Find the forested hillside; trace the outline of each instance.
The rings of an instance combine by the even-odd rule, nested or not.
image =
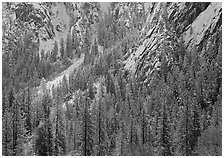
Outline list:
[[[13,156],[115,156],[222,156],[222,3],[204,2],[149,3],[135,2],[113,2],[107,3],[107,10],[102,2],[85,2],[81,3],[61,2],[44,2],[38,3],[18,2],[3,2],[2,8],[2,155]]]

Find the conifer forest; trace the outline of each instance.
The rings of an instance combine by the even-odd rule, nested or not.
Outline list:
[[[222,2],[217,2],[2,2],[2,155],[7,156],[222,156]]]

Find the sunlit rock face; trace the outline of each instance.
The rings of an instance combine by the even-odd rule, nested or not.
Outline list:
[[[184,43],[190,51],[194,46],[196,46],[200,47],[201,50],[203,46],[202,46],[204,42],[213,35],[220,29],[222,22],[221,17],[222,19],[222,8],[221,3],[211,3],[204,12],[203,12],[189,25],[187,30],[182,34]]]
[[[66,11],[66,6],[62,3],[59,3],[52,5],[50,10],[51,12],[50,21],[49,25],[46,25],[46,27],[42,28],[39,33],[40,43],[39,51],[43,50],[46,52],[50,51],[52,50],[54,45],[54,41],[56,41],[59,43],[61,38],[63,38],[65,42],[66,38],[66,37],[69,31],[69,27],[70,17]]]
[[[4,18],[3,16],[4,26],[4,32],[3,30],[4,35],[8,35],[11,31],[18,36],[14,40],[18,40],[24,35],[30,33],[34,35],[33,39],[38,46],[39,54],[43,49],[45,53],[50,52],[53,48],[55,40],[59,43],[62,38],[65,40],[72,27],[79,17],[79,13],[78,8],[76,3],[67,3],[45,2],[28,2],[20,3],[8,2],[3,4],[3,12],[8,12]]]
[[[78,22],[80,18],[80,11],[78,5],[78,3],[51,3],[47,9],[49,13],[49,23],[39,30],[39,37],[40,41],[39,46],[39,51],[40,53],[43,49],[45,52],[49,52],[53,49],[54,45],[55,40],[56,41],[60,47],[60,41],[62,38],[65,42],[68,35],[72,36],[73,31],[77,32],[77,36],[79,31],[81,33],[80,29],[79,22]],[[35,4],[37,8],[45,4],[41,3],[35,3]]]
[[[186,47],[190,51],[194,49],[198,51],[203,55],[212,43],[214,43],[210,41],[214,41],[217,47],[221,47],[221,24],[222,8],[221,3],[150,3],[148,10],[147,17],[145,24],[141,31],[141,40],[138,49],[129,55],[131,56],[124,61],[125,65],[125,68],[130,71],[132,75],[139,79],[143,84],[150,84],[150,82],[154,76],[152,75],[159,71],[160,71],[162,67],[168,67],[171,65],[176,63],[181,55],[181,47]]]

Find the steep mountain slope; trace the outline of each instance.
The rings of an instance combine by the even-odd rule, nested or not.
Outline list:
[[[148,84],[152,78],[152,73],[161,71],[161,67],[168,68],[171,64],[175,64],[175,61],[178,60],[181,55],[181,47],[187,47],[189,51],[196,47],[200,53],[201,50],[206,51],[207,47],[207,42],[209,38],[217,39],[216,43],[218,47],[221,46],[221,42],[218,36],[221,30],[221,24],[222,10],[221,3],[156,3],[152,3],[148,15],[145,25],[142,30],[141,35],[142,40],[137,50],[129,56],[129,57],[125,62],[125,69],[128,69],[134,75],[143,83]],[[215,38],[212,36],[216,36]],[[167,71],[168,69],[164,70]]]
[[[207,43],[206,42],[210,37],[218,32],[221,27],[222,22],[222,7],[220,3],[211,3],[204,12],[203,12],[195,19],[191,25],[189,25],[187,30],[182,34],[184,43],[190,51],[195,46],[199,47],[200,50],[203,46],[203,43]],[[216,43],[216,44],[220,45],[220,42]]]

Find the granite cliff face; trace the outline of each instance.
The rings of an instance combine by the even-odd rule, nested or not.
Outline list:
[[[190,50],[195,46],[201,51],[209,39],[215,36],[217,36],[217,33],[221,33],[222,17],[222,8],[221,3],[211,3],[202,13],[198,15],[196,19],[187,27],[187,29],[182,35],[184,43],[189,50]],[[216,44],[219,45],[221,44],[219,40]]]
[[[138,78],[139,81],[146,84],[149,84],[152,78],[154,73],[161,71],[161,68],[166,68],[162,70],[168,71],[169,66],[176,63],[176,62],[181,56],[183,49],[190,51],[197,51],[201,56],[205,56],[209,49],[211,45],[216,45],[216,54],[221,50],[222,14],[222,8],[221,3],[151,3],[147,15],[147,19],[141,31],[141,41],[139,42],[139,46],[136,51],[130,54],[129,58],[124,61],[125,65],[125,69],[130,70],[131,74]]]
[[[69,32],[72,36],[73,31],[82,41],[82,34],[84,30],[83,26],[87,23],[93,24],[97,20],[99,8],[96,3],[73,3],[51,2],[43,2],[39,3],[35,2],[17,3],[11,2],[13,3],[3,3],[3,36],[5,36],[4,41],[2,41],[6,43],[13,38],[16,33],[17,37],[13,40],[17,41],[23,38],[24,34],[30,34],[33,40],[38,46],[39,54],[43,49],[45,53],[52,51],[55,41],[59,44],[62,38],[65,42]]]

